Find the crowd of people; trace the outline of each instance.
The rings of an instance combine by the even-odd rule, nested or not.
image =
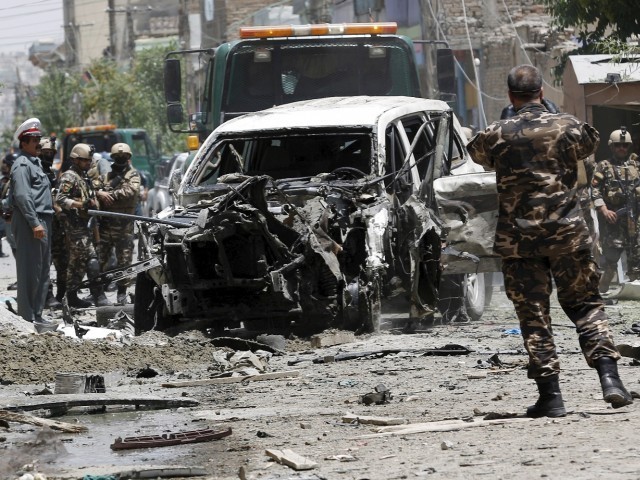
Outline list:
[[[0,181],[0,198],[2,202],[2,232],[6,236],[16,261],[17,314],[28,321],[37,324],[45,324],[53,322],[43,314],[45,308],[61,308],[65,301],[69,307],[81,308],[110,305],[103,285],[95,281],[91,284],[89,297],[83,298],[78,297],[78,291],[85,276],[92,281],[108,268],[122,268],[131,264],[134,244],[134,225],[132,220],[119,218],[98,219],[89,215],[90,208],[133,215],[139,202],[141,176],[131,164],[131,148],[125,143],[113,144],[109,161],[104,162],[101,155],[96,156],[92,145],[81,143],[75,144],[70,153],[71,165],[65,172],[53,167],[57,151],[55,137],[43,136],[41,122],[36,118],[30,118],[18,127],[13,138],[18,151],[6,155],[2,163],[2,177]],[[125,279],[118,281],[116,303],[124,305],[127,301],[127,289],[131,280]],[[54,296],[50,268],[53,262],[56,273],[56,292]]]

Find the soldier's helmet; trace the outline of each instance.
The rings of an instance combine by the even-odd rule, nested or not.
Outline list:
[[[92,160],[93,150],[92,146],[83,143],[79,143],[74,146],[70,154],[70,158],[74,159],[79,158]]]
[[[56,151],[57,150],[56,145],[56,141],[55,137],[42,137],[40,141],[40,145],[41,149],[47,149]]]
[[[131,150],[128,144],[124,143],[117,143],[112,146],[111,153],[112,159],[116,162],[126,162],[130,157],[131,159],[132,154]]]
[[[624,127],[623,128],[616,130],[612,132],[609,138],[608,145],[610,146],[616,143],[625,143],[632,144],[631,136]]]

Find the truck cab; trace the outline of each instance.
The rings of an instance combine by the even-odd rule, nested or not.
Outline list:
[[[147,182],[150,188],[153,184],[155,170],[154,166],[160,161],[160,157],[146,130],[138,128],[119,128],[114,124],[74,127],[66,128],[63,140],[61,157],[62,165],[62,170],[66,170],[70,164],[70,154],[73,147],[80,142],[95,146],[95,152],[101,154],[104,158],[109,158],[112,146],[116,143],[127,143],[130,147],[132,152],[131,165],[137,169]]]
[[[369,23],[244,27],[240,29],[240,39],[209,49],[174,52],[168,54],[165,63],[165,93],[169,126],[175,132],[198,133],[202,142],[219,125],[232,118],[279,105],[304,100],[337,96],[357,96],[361,95],[422,97],[414,43],[408,37],[397,35],[397,26],[394,22],[382,23]],[[438,49],[438,73],[440,90],[453,90],[453,84],[446,88],[444,80],[453,78],[453,57],[450,49]],[[193,105],[188,96],[199,95],[202,101],[194,107],[200,111],[185,116],[183,104]],[[195,53],[206,67],[194,72],[193,63],[179,57]],[[200,79],[204,87],[198,92],[183,92],[181,84],[194,85]]]

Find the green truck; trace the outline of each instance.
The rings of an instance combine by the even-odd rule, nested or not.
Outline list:
[[[437,82],[440,99],[447,100],[455,93],[453,56],[451,51],[444,42],[414,41],[397,33],[396,23],[369,23],[244,27],[240,29],[240,39],[220,45],[216,48],[172,52],[167,55],[164,72],[168,122],[174,132],[197,133],[202,141],[220,124],[237,116],[296,101],[337,96],[379,95],[423,97],[427,77],[432,78],[431,83]],[[196,55],[203,68],[194,69],[194,59],[186,60],[188,55]],[[182,84],[190,86],[203,85],[200,91],[183,91]],[[185,115],[184,104],[193,105],[198,111]],[[427,71],[418,65],[437,65],[437,73]],[[435,60],[430,63],[427,57],[432,54]],[[196,105],[192,98],[200,98]],[[424,58],[418,64],[415,58]]]
[[[69,156],[73,147],[79,143],[94,145],[96,153],[102,154],[104,158],[109,156],[112,146],[117,143],[127,143],[132,151],[132,164],[144,178],[149,188],[153,186],[155,170],[155,165],[159,163],[161,158],[155,146],[144,129],[136,128],[119,128],[114,124],[74,127],[65,128],[64,137],[62,141],[61,161],[63,171],[70,163]]]

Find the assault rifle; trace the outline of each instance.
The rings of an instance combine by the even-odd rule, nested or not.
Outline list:
[[[118,219],[154,223],[167,225],[179,228],[188,228],[194,224],[192,220],[188,219],[184,219],[183,221],[162,219],[158,218],[138,215],[113,212],[97,210],[88,210],[88,214],[92,216]]]

